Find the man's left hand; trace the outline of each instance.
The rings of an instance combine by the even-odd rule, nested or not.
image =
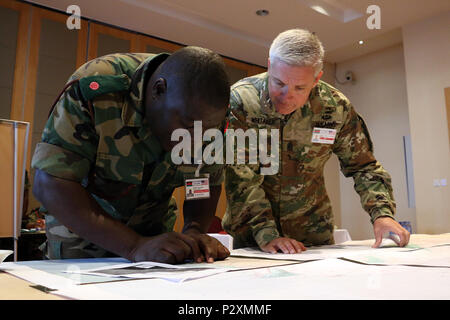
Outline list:
[[[380,246],[383,239],[383,235],[386,233],[391,232],[399,236],[397,240],[396,237],[391,237],[392,240],[402,247],[406,246],[409,243],[410,233],[405,229],[395,220],[389,217],[380,217],[374,221],[373,225],[375,238],[375,244],[371,247],[376,248]]]
[[[223,260],[229,256],[230,254],[229,250],[224,246],[216,239],[212,237],[193,228],[194,229],[188,229],[182,232],[187,235],[193,238],[197,243],[204,256],[204,259],[200,259],[203,261],[195,261],[197,262],[201,262],[205,261],[211,263],[217,260]]]

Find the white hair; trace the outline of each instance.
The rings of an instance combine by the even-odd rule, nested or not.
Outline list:
[[[298,66],[304,66],[313,67],[315,71],[315,76],[323,69],[324,49],[322,44],[316,35],[307,30],[301,29],[292,29],[280,33],[272,42],[269,52],[269,58],[271,62],[275,59],[277,59],[287,64]]]

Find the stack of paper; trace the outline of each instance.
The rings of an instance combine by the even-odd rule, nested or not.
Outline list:
[[[0,250],[0,263],[2,263],[9,255],[13,253],[13,251],[9,250]]]
[[[259,248],[246,248],[236,249],[231,252],[231,256],[240,257],[246,257],[270,259],[281,260],[308,261],[330,259],[334,259],[338,258],[365,264],[378,265],[400,265],[419,266],[442,267],[450,267],[450,233],[447,241],[442,241],[442,235],[439,241],[433,241],[433,236],[423,235],[417,236],[406,247],[398,247],[391,239],[384,239],[380,248],[371,248],[375,240],[352,241],[336,245],[329,245],[313,247],[309,247],[306,251],[296,254],[289,254],[279,253],[273,254],[261,251]]]

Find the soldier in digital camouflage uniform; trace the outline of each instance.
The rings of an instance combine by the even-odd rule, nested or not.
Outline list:
[[[338,157],[343,174],[354,179],[356,192],[360,195],[362,206],[369,214],[374,227],[376,242],[373,246],[379,246],[384,232],[391,231],[400,236],[399,244],[403,246],[408,243],[409,235],[394,219],[395,205],[390,176],[374,157],[372,144],[367,127],[350,102],[342,93],[320,79],[322,74],[323,48],[316,36],[306,30],[294,29],[281,33],[274,41],[270,50],[268,72],[244,79],[234,84],[231,88],[229,129],[278,129],[280,137],[280,157],[279,170],[272,175],[261,175],[261,164],[230,165],[226,167],[225,178],[228,206],[223,221],[223,228],[234,237],[234,247],[259,246],[263,251],[293,253],[307,250],[304,246],[334,244],[333,233],[334,225],[331,205],[325,189],[323,170],[326,162],[334,152]],[[331,144],[311,142],[313,131],[318,128],[336,130],[336,135]]]
[[[36,170],[33,192],[46,209],[47,255],[49,259],[97,257],[119,255],[133,261],[150,260],[177,264],[191,258],[199,262],[225,258],[230,252],[216,240],[206,235],[208,225],[214,215],[223,177],[223,165],[217,164],[204,166],[200,173],[209,175],[211,194],[209,199],[184,202],[185,225],[182,233],[172,232],[176,216],[176,204],[172,196],[174,189],[184,185],[184,179],[193,177],[198,165],[176,165],[172,162],[170,150],[176,142],[171,141],[172,130],[179,128],[192,128],[194,120],[202,120],[204,129],[223,127],[229,96],[229,85],[222,59],[210,50],[196,47],[187,47],[172,54],[149,54],[139,53],[113,54],[95,59],[81,66],[72,76],[54,106],[34,155],[32,165]]]

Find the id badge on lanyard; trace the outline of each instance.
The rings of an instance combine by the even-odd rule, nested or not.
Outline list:
[[[197,169],[195,173],[195,178],[189,178],[185,179],[185,200],[194,200],[205,199],[210,197],[209,179],[209,174],[205,174],[201,175],[200,170],[204,164],[200,164]]]

